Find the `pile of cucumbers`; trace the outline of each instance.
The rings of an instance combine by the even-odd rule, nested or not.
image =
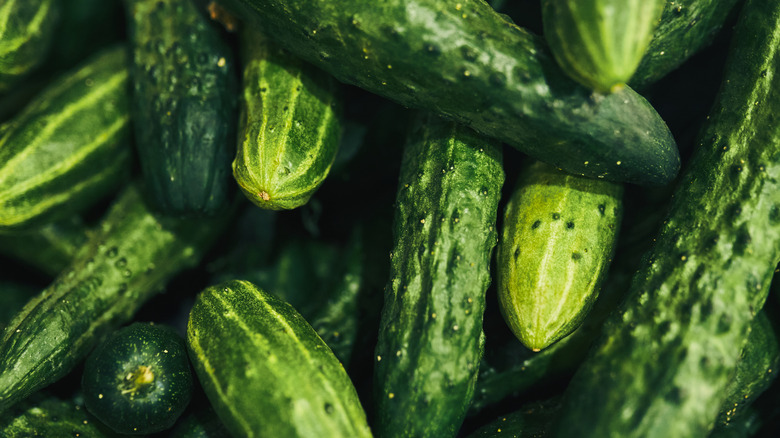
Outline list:
[[[780,13],[777,0],[97,0],[1,0],[0,5],[0,437],[286,437],[337,438],[613,437],[773,437],[780,423],[779,281],[773,282],[780,258]]]

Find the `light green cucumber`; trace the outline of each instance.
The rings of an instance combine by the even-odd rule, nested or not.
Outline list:
[[[629,81],[642,59],[663,11],[666,0],[542,0],[542,16],[544,28],[544,35],[557,62],[568,75],[583,85],[600,92],[607,93],[619,90]]]
[[[340,88],[333,77],[292,55],[247,25],[243,31],[242,45],[244,53],[243,84],[238,149],[233,165],[234,178],[248,199],[260,207],[273,210],[293,209],[305,204],[326,178],[337,153],[342,130]]]
[[[0,126],[0,232],[24,229],[70,216],[116,189],[129,176],[132,150],[128,143],[129,125],[129,74],[126,51],[123,46],[113,46],[84,62],[81,67],[57,79],[16,116]]]
[[[622,185],[599,180],[570,175],[541,162],[537,162],[525,168],[507,204],[497,254],[497,285],[502,314],[513,332],[522,343],[534,351],[539,351],[574,331],[584,319],[598,295],[601,283],[608,269],[615,246],[622,213]]]
[[[187,331],[187,341],[195,371],[218,415],[233,436],[250,437],[342,437],[359,438],[372,436],[354,386],[342,365],[314,330],[295,309],[285,302],[245,281],[231,281],[205,289],[198,297],[191,311]]]

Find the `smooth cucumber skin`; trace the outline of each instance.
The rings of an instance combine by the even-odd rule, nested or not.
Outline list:
[[[93,417],[87,413],[83,406],[72,400],[63,400],[56,397],[41,394],[32,400],[28,400],[14,408],[0,415],[0,435],[4,438],[30,438],[34,437],[49,438],[68,437],[91,438],[116,438],[120,437],[109,430]]]
[[[504,176],[500,146],[470,129],[426,114],[409,135],[401,165],[393,228],[394,242],[391,254],[390,278],[386,288],[375,355],[374,379],[376,434],[381,437],[455,437],[472,398],[484,342],[482,327],[486,290],[490,282],[490,260],[497,240],[496,219]]]
[[[629,89],[607,96],[596,96],[567,77],[559,68],[542,39],[512,24],[481,0],[388,0],[379,5],[359,0],[328,2],[264,0],[227,0],[226,5],[289,51],[328,72],[344,83],[355,85],[408,107],[431,110],[468,126],[476,131],[507,143],[533,157],[575,174],[647,185],[662,185],[672,181],[680,164],[675,142],[664,122],[644,98]]]
[[[137,309],[148,299],[158,293],[172,276],[184,269],[193,267],[224,227],[228,213],[213,219],[197,221],[167,217],[154,212],[136,185],[130,185],[117,199],[87,244],[74,260],[69,268],[57,277],[51,285],[32,299],[9,323],[0,342],[0,412],[39,389],[62,377],[81,361],[98,341],[120,325],[129,321]]]
[[[629,82],[630,86],[637,89],[644,89],[678,67],[691,56],[709,44],[723,25],[730,13],[741,0],[675,0],[667,1],[659,23],[654,32],[653,37],[635,73]]]
[[[207,19],[191,0],[125,0],[130,38],[133,50],[132,75],[133,89],[132,106],[137,150],[145,180],[158,207],[165,212],[182,215],[215,214],[227,205],[231,187],[230,164],[234,151],[237,115],[237,80],[233,53],[216,26]]]
[[[114,332],[96,347],[87,359],[82,377],[82,389],[86,408],[102,422],[118,433],[137,435],[159,432],[170,428],[189,404],[193,390],[193,379],[190,369],[185,340],[171,328],[163,325],[136,322]]]
[[[597,297],[614,251],[622,214],[622,184],[570,175],[537,161],[525,169],[507,204],[497,254],[497,279],[499,303],[505,320],[520,341],[534,351],[539,351],[571,333],[581,324]]]
[[[0,235],[0,253],[24,262],[28,265],[33,266],[46,275],[53,277],[69,266],[78,251],[84,246],[88,238],[88,228],[78,216],[74,216],[68,219],[44,225],[28,232]]]
[[[56,35],[56,26],[60,18],[61,6],[61,0],[5,0],[0,5],[0,94],[7,91],[43,62]]]
[[[342,108],[339,85],[332,76],[300,60],[279,47],[255,30],[246,27],[243,31],[243,94],[239,124],[239,140],[237,153],[232,165],[234,178],[248,199],[260,207],[273,210],[290,210],[304,205],[327,177],[338,150],[342,129]]]
[[[187,331],[188,347],[197,376],[218,415],[233,436],[248,437],[372,437],[354,386],[342,365],[323,341],[297,311],[288,304],[248,282],[235,280],[208,288],[199,295],[191,311]]]
[[[776,107],[780,102],[780,2],[756,0],[745,4],[735,32],[721,90],[700,137],[698,149],[674,194],[669,213],[654,246],[635,276],[625,304],[606,323],[602,338],[569,385],[556,436],[642,437],[704,436],[714,425],[755,315],[763,306],[775,268],[780,258],[780,183],[780,126],[777,122]]]
[[[633,75],[643,57],[666,4],[667,0],[542,0],[542,15],[545,37],[557,62],[568,75],[581,84],[597,91],[607,93],[621,89]]]
[[[35,226],[69,216],[115,190],[129,176],[132,150],[127,141],[130,127],[128,58],[124,46],[115,46],[92,57],[75,70],[62,76],[38,95],[20,113],[0,127],[0,232],[28,229]]]

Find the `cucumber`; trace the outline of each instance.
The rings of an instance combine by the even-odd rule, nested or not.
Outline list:
[[[679,169],[679,158],[671,133],[653,108],[640,96],[629,89],[607,96],[592,96],[590,91],[566,77],[554,61],[542,39],[512,24],[482,1],[386,0],[380,6],[360,0],[333,2],[246,0],[227,0],[225,4],[290,52],[320,67],[345,83],[355,85],[408,107],[431,110],[509,144],[531,156],[572,173],[639,184],[662,185],[672,180]]]
[[[605,93],[621,90],[633,75],[643,57],[666,4],[667,0],[542,0],[542,15],[545,37],[556,60],[566,73],[576,81],[594,90]]]
[[[645,53],[635,73],[629,82],[629,86],[639,89],[644,89],[678,67],[691,56],[710,44],[740,0],[676,0],[667,1],[659,23]]]
[[[614,251],[621,219],[623,187],[619,184],[567,174],[537,161],[524,170],[507,204],[497,254],[497,288],[502,314],[513,332],[523,344],[534,351],[539,351],[571,333],[581,324],[597,297]]]
[[[780,201],[779,170],[780,130],[777,126],[774,105],[780,102],[780,61],[777,43],[780,39],[780,2],[764,0],[749,0],[745,5],[736,28],[722,86],[710,116],[700,135],[698,148],[676,190],[667,218],[653,247],[633,281],[629,295],[622,308],[609,319],[599,343],[569,385],[559,421],[558,436],[610,436],[633,437],[704,436],[714,425],[753,319],[765,301],[775,267],[780,259],[780,221],[776,212]]]
[[[121,324],[128,322],[139,307],[163,288],[166,282],[179,271],[194,266],[224,228],[231,211],[210,220],[195,221],[166,217],[151,211],[139,188],[131,184],[115,202],[84,250],[79,253],[69,268],[41,293],[32,299],[9,323],[0,342],[0,412],[39,389],[62,377],[82,360],[99,340]]]
[[[539,402],[532,402],[524,404],[520,409],[498,418],[466,436],[466,438],[541,438],[550,436],[549,432],[550,426],[555,420],[560,406],[560,397],[555,397]]]
[[[288,210],[304,205],[326,178],[337,153],[342,129],[342,111],[338,85],[331,76],[303,62],[273,44],[261,33],[246,26],[243,30],[243,95],[239,125],[240,137],[237,153],[232,165],[234,178],[247,198],[260,207],[273,210]]]
[[[5,0],[0,5],[0,93],[6,92],[43,62],[56,35],[56,26],[60,18],[61,0]]]
[[[116,189],[120,183],[126,181],[130,171],[131,149],[127,141],[129,130],[128,78],[127,57],[123,46],[115,46],[92,57],[75,70],[62,76],[42,92],[20,113],[0,127],[0,232],[26,229],[72,215]]]
[[[68,219],[48,224],[29,232],[14,234],[0,235],[0,253],[24,262],[50,277],[54,277],[69,266],[76,254],[86,242],[88,237],[88,230],[80,217],[74,216]]]
[[[113,333],[90,354],[86,361],[81,383],[86,408],[102,422],[118,433],[133,435],[155,433],[171,428],[191,400],[193,389],[193,379],[190,371],[186,345],[183,338],[167,326],[136,322]]]
[[[191,0],[125,0],[130,38],[133,49],[132,75],[133,87],[132,107],[137,149],[145,181],[154,197],[155,204],[164,212],[182,215],[203,215],[216,214],[226,206],[232,184],[230,177],[230,162],[235,144],[237,88],[233,53],[217,27],[213,26]]]
[[[103,426],[85,410],[83,406],[72,400],[64,400],[51,395],[39,394],[39,395],[0,415],[0,436],[7,438],[53,437],[106,438],[118,438],[118,436]]]
[[[287,303],[245,281],[230,281],[206,289],[198,297],[191,311],[187,331],[188,347],[197,376],[218,415],[233,436],[250,437],[266,436],[295,437],[370,437],[371,433],[354,387],[343,367],[330,350],[306,321]]]
[[[455,437],[472,398],[484,342],[482,326],[486,290],[490,282],[490,260],[497,238],[496,219],[504,176],[500,146],[469,129],[428,114],[411,133],[404,151],[395,206],[394,243],[391,255],[390,279],[386,288],[375,355],[374,379],[377,435],[389,437]]]

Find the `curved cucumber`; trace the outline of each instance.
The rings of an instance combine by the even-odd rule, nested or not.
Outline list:
[[[231,186],[230,166],[235,138],[237,91],[233,53],[218,29],[205,17],[192,0],[124,0],[133,50],[132,68],[134,92],[132,102],[136,144],[145,180],[159,209],[172,214],[214,214],[226,206]]]
[[[338,85],[330,75],[304,63],[269,41],[260,33],[247,28],[243,30],[244,65],[243,76],[244,89],[240,122],[240,139],[233,167],[233,176],[248,199],[260,207],[275,210],[298,208],[307,202],[327,176],[338,150],[342,130],[341,111]]]
[[[484,342],[482,327],[486,290],[490,282],[490,261],[497,238],[496,219],[504,176],[500,146],[478,135],[468,128],[428,115],[411,134],[402,159],[395,211],[393,250],[391,254],[390,279],[386,289],[377,344],[374,373],[377,434],[386,437],[455,437],[472,398]]]
[[[597,296],[614,251],[622,213],[622,199],[623,187],[619,184],[566,174],[538,161],[525,169],[507,205],[497,255],[497,278],[499,302],[504,317],[513,332],[524,345],[535,351],[539,351],[574,331],[586,316]]]
[[[115,46],[93,57],[76,70],[61,77],[41,93],[20,113],[0,127],[0,231],[6,231],[27,228],[71,215],[113,190],[129,175],[131,152],[127,139],[130,118],[128,96],[129,75],[125,47]]]
[[[556,60],[567,74],[581,84],[600,92],[612,92],[621,89],[633,75],[642,59],[663,11],[666,0],[542,0],[542,14],[545,37]]]
[[[0,3],[0,93],[7,91],[43,62],[56,35],[56,29],[60,16],[61,0],[7,0]]]
[[[320,67],[343,82],[355,85],[409,107],[430,110],[462,123],[483,134],[503,141],[538,159],[575,174],[640,184],[659,185],[671,182],[679,168],[679,159],[674,140],[665,124],[648,102],[630,89],[606,96],[593,96],[591,91],[569,79],[559,68],[541,39],[507,21],[483,1],[385,0],[381,6],[360,0],[347,0],[336,2],[314,2],[306,0],[227,0],[228,4],[242,17],[292,53]]]
[[[675,193],[670,210],[654,246],[633,281],[630,294],[620,311],[613,315],[605,326],[603,337],[569,385],[560,419],[558,436],[610,436],[633,437],[704,436],[715,423],[754,316],[763,306],[776,265],[780,260],[780,160],[780,127],[776,122],[776,106],[780,101],[780,2],[764,0],[749,0],[745,5],[736,28],[722,88],[700,137],[699,148]]]
[[[195,264],[224,227],[228,214],[209,220],[194,221],[166,217],[152,212],[136,186],[132,185],[117,199],[84,250],[79,252],[69,268],[41,293],[32,299],[10,322],[0,342],[0,412],[39,389],[62,377],[82,360],[98,340],[129,320],[142,304],[161,290],[169,279],[178,272]]]
[[[352,382],[341,364],[310,325],[287,303],[245,281],[230,281],[220,285],[208,288],[199,295],[191,311],[187,332],[187,341],[196,373],[218,415],[232,435],[244,437],[372,437],[365,415]]]

